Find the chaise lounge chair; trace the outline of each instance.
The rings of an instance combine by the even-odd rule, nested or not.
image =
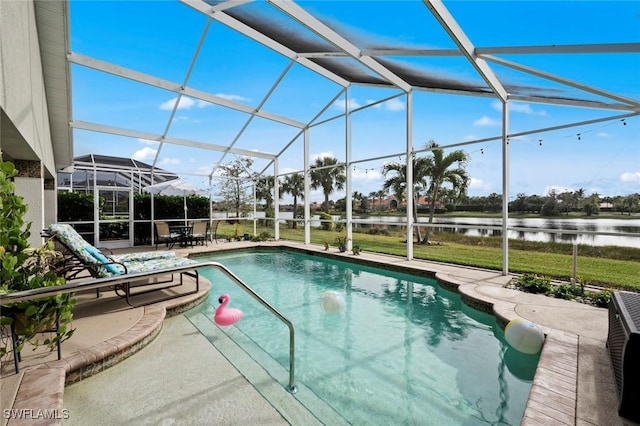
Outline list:
[[[132,305],[130,297],[183,285],[183,274],[195,279],[195,290],[187,293],[181,293],[160,300],[164,300],[195,293],[199,291],[199,276],[196,268],[197,262],[192,259],[177,257],[174,251],[150,251],[117,255],[111,254],[106,255],[100,250],[87,242],[69,224],[51,224],[43,235],[52,238],[58,249],[63,253],[64,261],[60,266],[59,273],[67,279],[79,278],[84,272],[95,278],[101,278],[138,272],[148,273],[147,278],[152,279],[166,275],[170,275],[169,279],[162,281],[149,280],[132,282],[117,285],[114,289],[119,296],[125,297],[128,304]],[[174,283],[172,273],[163,272],[164,268],[194,265],[193,271],[180,272],[179,283]],[[148,285],[167,284],[171,284],[143,291],[131,292],[132,288],[136,288]]]

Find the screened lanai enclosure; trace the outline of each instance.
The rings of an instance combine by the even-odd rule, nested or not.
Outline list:
[[[375,198],[395,169],[405,175],[395,200],[407,214],[397,219],[406,231],[406,258],[413,259],[414,232],[438,225],[412,213],[434,182],[414,176],[414,160],[431,156],[435,147],[445,155],[462,150],[466,157],[457,164],[468,173],[462,189],[443,186],[454,200],[461,192],[474,195],[500,194],[501,222],[485,227],[503,236],[503,273],[508,272],[508,230],[520,228],[509,220],[508,203],[521,194],[539,194],[571,188],[609,196],[640,192],[640,57],[639,10],[634,2],[372,1],[182,1],[64,2],[69,18],[67,65],[72,89],[71,125],[75,155],[95,154],[134,158],[170,171],[217,196],[216,189],[226,164],[248,158],[238,179],[248,188],[273,175],[273,236],[280,238],[281,204],[291,204],[291,194],[282,190],[286,178],[300,173],[304,186],[297,200],[303,207],[304,242],[309,244],[313,233],[311,203],[323,203],[327,192],[335,199],[345,198],[344,222],[348,241],[362,218],[353,213],[353,201],[363,195]],[[324,191],[312,183],[312,171],[343,169],[345,182]],[[61,34],[40,35],[46,44]]]

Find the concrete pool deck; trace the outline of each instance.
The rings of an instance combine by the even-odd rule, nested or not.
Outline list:
[[[90,378],[99,371],[118,377],[118,368],[106,369],[114,364],[156,366],[141,377],[133,375],[127,383],[160,407],[182,406],[183,410],[154,411],[185,425],[207,418],[218,423],[302,424],[323,423],[289,400],[295,400],[279,385],[265,384],[262,377],[260,392],[226,358],[205,342],[194,343],[194,347],[208,351],[212,362],[188,380],[190,384],[202,380],[202,391],[207,395],[205,411],[196,411],[191,402],[202,400],[193,395],[180,394],[181,385],[171,386],[172,370],[160,361],[165,357],[184,355],[184,351],[171,355],[171,335],[184,335],[193,338],[180,319],[165,320],[167,314],[178,313],[206,298],[207,284],[198,294],[137,308],[128,307],[121,298],[107,294],[97,300],[93,292],[80,295],[74,321],[75,335],[62,345],[63,360],[57,361],[55,354],[24,350],[20,374],[15,375],[12,361],[3,370],[0,382],[0,409],[27,410],[32,417],[37,410],[54,409],[59,419],[17,419],[3,414],[3,422],[10,424],[50,424],[55,423],[82,424],[81,408],[67,409],[63,399],[66,390],[71,397],[73,383]],[[332,251],[332,255],[362,262],[381,263],[435,275],[443,286],[460,292],[465,302],[480,309],[492,311],[503,324],[519,316],[539,324],[548,334],[521,424],[630,425],[635,424],[617,415],[617,393],[606,347],[608,310],[573,302],[524,293],[503,287],[511,279],[497,272],[425,261],[408,261],[401,258],[364,252],[359,256]],[[115,422],[144,421],[127,406],[110,406],[109,390],[97,384],[90,392],[84,408],[89,410],[108,407]],[[249,247],[290,247],[325,254],[322,247],[282,241],[270,243],[225,243],[175,250],[181,255]],[[272,392],[282,392],[276,397],[285,404],[276,408],[261,395],[265,386]],[[158,391],[145,395],[149,386]],[[160,423],[160,417],[150,423]]]

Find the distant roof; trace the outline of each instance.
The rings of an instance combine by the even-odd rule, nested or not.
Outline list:
[[[168,181],[178,179],[178,175],[172,172],[156,167],[154,168],[150,165],[143,162],[128,158],[92,154],[80,156],[74,158],[74,165],[75,169],[74,173],[73,181],[74,188],[86,188],[91,185],[88,180],[87,171],[96,168],[100,169],[96,176],[98,185],[107,186],[116,186],[133,187],[137,192],[150,185]],[[134,171],[134,178],[130,179]],[[151,175],[153,169],[153,180]]]
[[[129,158],[92,154],[87,155],[74,157],[74,164],[79,165],[79,163],[86,163],[97,166],[103,166],[111,168],[135,169],[141,171],[145,171],[149,172],[153,169],[155,174],[162,175],[166,177],[171,176],[171,177],[162,180],[171,180],[179,177],[174,173],[157,167],[154,167],[146,163]]]

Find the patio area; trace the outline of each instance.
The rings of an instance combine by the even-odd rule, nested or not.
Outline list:
[[[509,279],[498,272],[460,267],[424,261],[410,261],[400,258],[363,252],[359,259],[367,262],[392,264],[398,267],[434,272],[443,286],[459,291],[466,303],[482,309],[491,308],[501,324],[519,316],[539,324],[547,335],[522,424],[628,425],[633,423],[617,416],[617,396],[613,374],[606,347],[608,319],[606,310],[577,303],[505,289],[504,285]],[[75,409],[68,409],[64,402],[65,386],[93,375],[133,355],[130,361],[142,366],[152,362],[164,368],[163,356],[173,360],[172,336],[197,333],[185,326],[180,315],[169,318],[198,303],[206,296],[210,285],[204,285],[199,295],[138,308],[129,308],[122,299],[106,294],[97,301],[93,292],[80,295],[75,320],[76,334],[62,345],[63,361],[57,361],[54,353],[43,354],[25,349],[20,375],[14,375],[12,365],[5,368],[2,378],[2,408],[25,409],[56,409],[67,424],[82,424],[84,414]],[[209,416],[223,422],[274,424],[312,424],[319,421],[280,386],[266,376],[259,384],[251,383],[214,349],[205,345],[201,348],[211,356],[211,363],[202,367],[201,377],[194,377],[194,388],[219,390],[202,405],[185,404],[183,408],[154,413],[156,422],[174,416],[184,422],[201,420]],[[131,386],[151,386],[167,390],[153,393],[161,405],[172,406],[177,402],[171,385],[181,373],[169,368],[154,377],[146,377],[143,382],[132,370]],[[239,242],[177,249],[179,255],[237,248],[255,247],[256,243]],[[136,403],[146,403],[141,400],[132,402],[131,407],[118,407],[118,420],[144,420],[135,417]],[[261,386],[280,394],[281,406],[272,406],[255,389]],[[321,252],[323,247],[281,241],[257,244],[262,245],[290,247]],[[95,388],[90,391],[108,407],[110,394],[118,389]],[[243,390],[238,393],[221,391],[231,384]],[[10,424],[38,424],[31,421],[26,423],[11,418]],[[243,408],[236,409],[241,398]],[[350,254],[335,254],[348,258]],[[109,369],[104,374],[113,374]]]

